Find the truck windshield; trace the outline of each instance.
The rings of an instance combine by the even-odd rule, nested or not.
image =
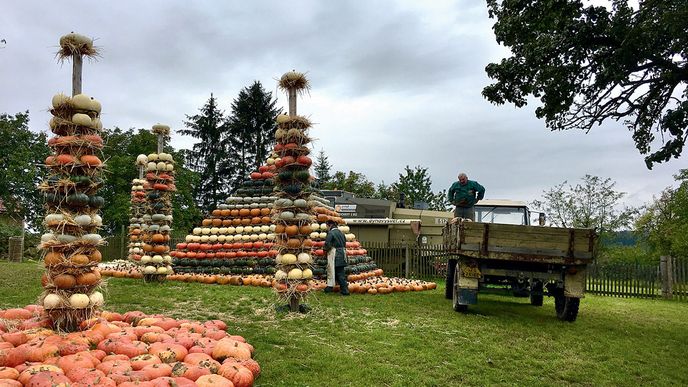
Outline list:
[[[526,225],[526,217],[525,208],[515,207],[506,207],[484,206],[475,205],[475,218],[477,222],[488,223],[513,224],[516,225]]]

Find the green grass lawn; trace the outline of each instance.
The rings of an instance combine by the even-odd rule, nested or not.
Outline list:
[[[305,315],[286,315],[275,312],[276,298],[270,289],[173,282],[162,284],[145,284],[140,280],[108,279],[106,290],[107,309],[119,312],[141,310],[147,313],[162,313],[178,318],[221,319],[227,322],[230,333],[243,335],[256,349],[256,357],[264,371],[255,385],[333,386],[338,385],[374,386],[531,385],[688,385],[688,303],[589,296],[582,300],[578,320],[573,323],[561,322],[555,317],[553,300],[546,298],[544,307],[531,307],[527,299],[493,295],[481,295],[479,304],[464,315],[453,312],[450,301],[443,298],[443,286],[433,291],[372,296],[364,295],[341,296],[319,293],[310,298],[311,312]],[[0,262],[0,308],[23,306],[36,300],[40,292],[40,267],[35,263],[14,263]]]

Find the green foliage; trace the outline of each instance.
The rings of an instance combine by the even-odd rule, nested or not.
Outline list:
[[[637,232],[657,255],[671,255],[679,257],[688,257],[688,169],[683,169],[674,176],[679,184],[676,188],[669,187],[663,191],[659,197],[654,199],[654,202],[644,207],[640,216],[635,224]]]
[[[189,151],[185,152],[185,162],[190,170],[200,175],[199,183],[194,192],[195,203],[205,212],[209,212],[227,197],[230,191],[229,178],[235,173],[232,161],[235,156],[232,152],[227,137],[229,129],[223,112],[218,108],[216,100],[212,94],[203,107],[199,109],[200,113],[192,116],[186,115],[187,119],[184,123],[187,128],[179,130],[180,134],[188,135],[198,140]]]
[[[348,175],[341,171],[336,171],[330,182],[323,184],[321,189],[332,190],[341,190],[353,193],[356,197],[368,198],[373,197],[375,190],[375,185],[370,181],[367,178],[364,174],[352,171],[349,171]]]
[[[437,193],[433,193],[431,187],[432,182],[427,168],[419,166],[417,166],[412,169],[406,165],[404,172],[399,174],[398,180],[390,185],[387,185],[383,182],[377,185],[374,197],[393,201],[400,203],[401,197],[400,193],[404,193],[405,208],[413,208],[415,202],[423,202],[428,204],[430,210],[443,211],[449,210],[451,205],[447,199],[446,189]]]
[[[139,176],[135,162],[137,155],[154,153],[157,148],[157,137],[150,130],[140,129],[136,130],[132,129],[124,130],[116,128],[104,130],[102,136],[106,145],[103,150],[106,166],[105,183],[99,192],[107,204],[103,209],[104,232],[109,234],[118,233],[129,226],[131,181]],[[175,161],[175,184],[178,190],[173,196],[173,229],[189,230],[195,222],[200,220],[201,215],[193,201],[193,188],[198,179],[198,175],[184,167],[184,156],[168,146],[164,150],[172,155]]]
[[[232,190],[236,189],[248,176],[252,170],[257,170],[266,160],[275,143],[276,119],[281,112],[281,108],[276,108],[276,101],[272,96],[272,92],[266,92],[259,81],[255,81],[252,85],[241,90],[237,98],[233,100],[231,107],[231,113],[228,119],[229,134],[222,140],[228,143],[232,153],[227,166],[218,172],[225,174],[229,173]]]
[[[329,162],[328,158],[323,150],[320,151],[313,165],[315,177],[317,181],[318,186],[322,186],[329,183],[332,179],[331,170],[331,165]]]
[[[45,133],[34,133],[29,128],[29,119],[28,111],[24,113],[18,113],[14,115],[0,114],[0,197],[10,216],[16,220],[25,219],[29,228],[38,229],[42,221],[42,197],[36,186],[46,177],[47,169],[41,166],[50,153]]]
[[[545,211],[551,224],[560,227],[594,228],[602,232],[609,232],[629,228],[638,210],[620,205],[620,200],[624,197],[625,193],[614,190],[616,183],[609,178],[603,179],[596,176],[586,175],[581,179],[583,184],[567,185],[566,181],[548,190],[543,192],[543,199],[533,201],[532,207]]]
[[[526,106],[529,96],[539,98],[542,105],[535,110],[538,118],[544,118],[547,126],[553,130],[579,129],[586,132],[606,120],[622,121],[631,132],[638,151],[644,155],[647,167],[679,157],[688,135],[688,36],[684,23],[688,15],[688,3],[684,0],[641,0],[635,10],[624,0],[614,0],[610,7],[591,5],[584,6],[582,0],[487,0],[489,16],[497,20],[493,28],[497,42],[509,48],[512,55],[486,67],[487,76],[497,81],[483,89],[483,96],[495,104],[512,103],[518,107]],[[664,144],[655,149],[656,134]]]

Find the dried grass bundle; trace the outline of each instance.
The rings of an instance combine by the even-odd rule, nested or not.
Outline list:
[[[284,91],[295,90],[297,93],[302,94],[306,92],[310,89],[310,84],[304,73],[298,72],[294,70],[286,73],[278,80],[278,87]]]
[[[286,130],[293,129],[300,129],[304,130],[310,128],[312,125],[311,121],[306,117],[297,115],[293,116],[286,116],[282,115],[278,121],[278,128]]]
[[[70,58],[74,55],[78,55],[85,56],[92,59],[100,56],[99,48],[95,46],[92,38],[72,32],[61,37],[59,42],[60,46],[60,50],[56,54],[57,58],[61,62]]]
[[[152,126],[152,132],[155,134],[167,136],[170,134],[170,127],[166,125],[161,124],[157,124]]]

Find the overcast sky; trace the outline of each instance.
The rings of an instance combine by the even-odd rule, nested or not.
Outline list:
[[[51,97],[58,92],[71,93],[71,64],[59,65],[54,59],[59,37],[72,31],[93,37],[102,49],[102,59],[84,65],[83,92],[100,100],[103,106],[102,120],[106,127],[149,128],[156,123],[168,123],[174,130],[182,128],[186,114],[195,114],[213,92],[227,112],[240,89],[258,80],[277,97],[279,106],[286,106],[286,97],[276,90],[276,79],[291,68],[307,73],[312,85],[310,94],[299,100],[298,111],[318,124],[312,129],[314,151],[324,150],[335,170],[363,172],[372,182],[394,183],[406,165],[428,167],[435,191],[448,188],[461,170],[487,187],[486,197],[532,201],[547,189],[566,180],[575,183],[587,174],[613,179],[629,205],[642,205],[668,186],[676,186],[672,175],[688,165],[686,155],[648,171],[627,130],[613,122],[586,135],[582,132],[551,132],[534,115],[535,103],[523,109],[489,104],[479,93],[489,82],[483,68],[508,52],[496,44],[483,0],[443,1],[119,1],[115,2],[22,0],[4,3],[0,17],[0,38],[8,42],[0,47],[0,112],[12,114],[29,109],[32,130],[47,130]],[[191,148],[193,139],[173,133],[172,146]]]

